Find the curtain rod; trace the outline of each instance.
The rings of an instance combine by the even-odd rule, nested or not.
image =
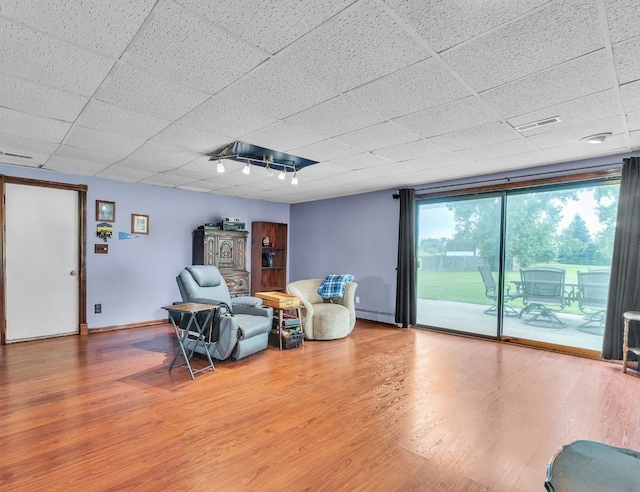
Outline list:
[[[452,183],[440,185],[435,184],[431,186],[427,184],[415,188],[416,194],[423,194],[440,193],[448,191],[462,191],[483,186],[487,186],[514,183],[535,179],[539,179],[574,175],[581,174],[585,172],[602,172],[604,178],[607,173],[612,173],[611,177],[617,176],[622,166],[622,161],[610,163],[593,165],[576,168],[551,171],[544,171],[527,174],[521,174],[510,176],[496,177],[498,176],[491,177],[487,176],[486,179],[480,179],[472,181]],[[394,199],[398,199],[399,195],[397,192],[392,195]]]

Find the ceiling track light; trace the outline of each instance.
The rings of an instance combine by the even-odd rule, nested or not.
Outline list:
[[[293,174],[291,181],[292,186],[298,184],[296,164],[294,161],[286,162],[281,161],[274,162],[272,156],[265,156],[260,159],[249,157],[241,156],[237,154],[222,154],[210,157],[209,161],[217,160],[217,173],[225,173],[225,168],[222,159],[231,159],[239,162],[246,161],[242,169],[242,173],[246,175],[250,174],[252,164],[265,167],[266,172],[268,176],[274,176],[274,171],[278,171],[278,177],[281,180],[285,180],[288,172],[292,170]]]

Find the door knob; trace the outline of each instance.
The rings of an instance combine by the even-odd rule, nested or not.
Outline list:
[[[78,273],[74,270],[75,271],[71,271],[70,274],[72,276],[76,276],[77,274]]]

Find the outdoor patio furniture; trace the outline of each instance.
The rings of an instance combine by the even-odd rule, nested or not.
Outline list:
[[[521,280],[521,290],[525,307],[519,312],[519,318],[526,314],[532,314],[532,316],[524,320],[523,323],[556,328],[561,328],[565,325],[550,308],[562,309],[566,306],[565,291],[565,270],[560,268],[546,267],[520,268]]]
[[[489,265],[478,265],[477,267],[482,277],[485,288],[485,297],[496,303],[484,311],[484,313],[493,315],[497,314],[498,300],[498,289]],[[505,285],[505,291],[503,298],[503,316],[517,316],[518,312],[510,306],[506,306],[506,302],[521,297],[521,294],[510,294],[510,285]]]
[[[582,331],[599,334],[603,333],[604,329],[605,315],[607,306],[610,272],[609,270],[591,270],[584,272],[578,271],[578,304],[579,308],[585,315],[585,322],[578,326],[577,329]]]

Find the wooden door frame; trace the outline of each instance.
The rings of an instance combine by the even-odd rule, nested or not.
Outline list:
[[[87,185],[78,185],[10,176],[0,175],[0,252],[2,264],[0,271],[0,285],[2,289],[2,295],[0,295],[0,345],[6,345],[6,273],[5,214],[5,184],[13,184],[53,188],[77,192],[78,200],[78,215],[77,219],[78,229],[78,274],[79,278],[78,307],[78,318],[79,322],[78,333],[85,336],[88,332],[86,316],[86,205]]]

